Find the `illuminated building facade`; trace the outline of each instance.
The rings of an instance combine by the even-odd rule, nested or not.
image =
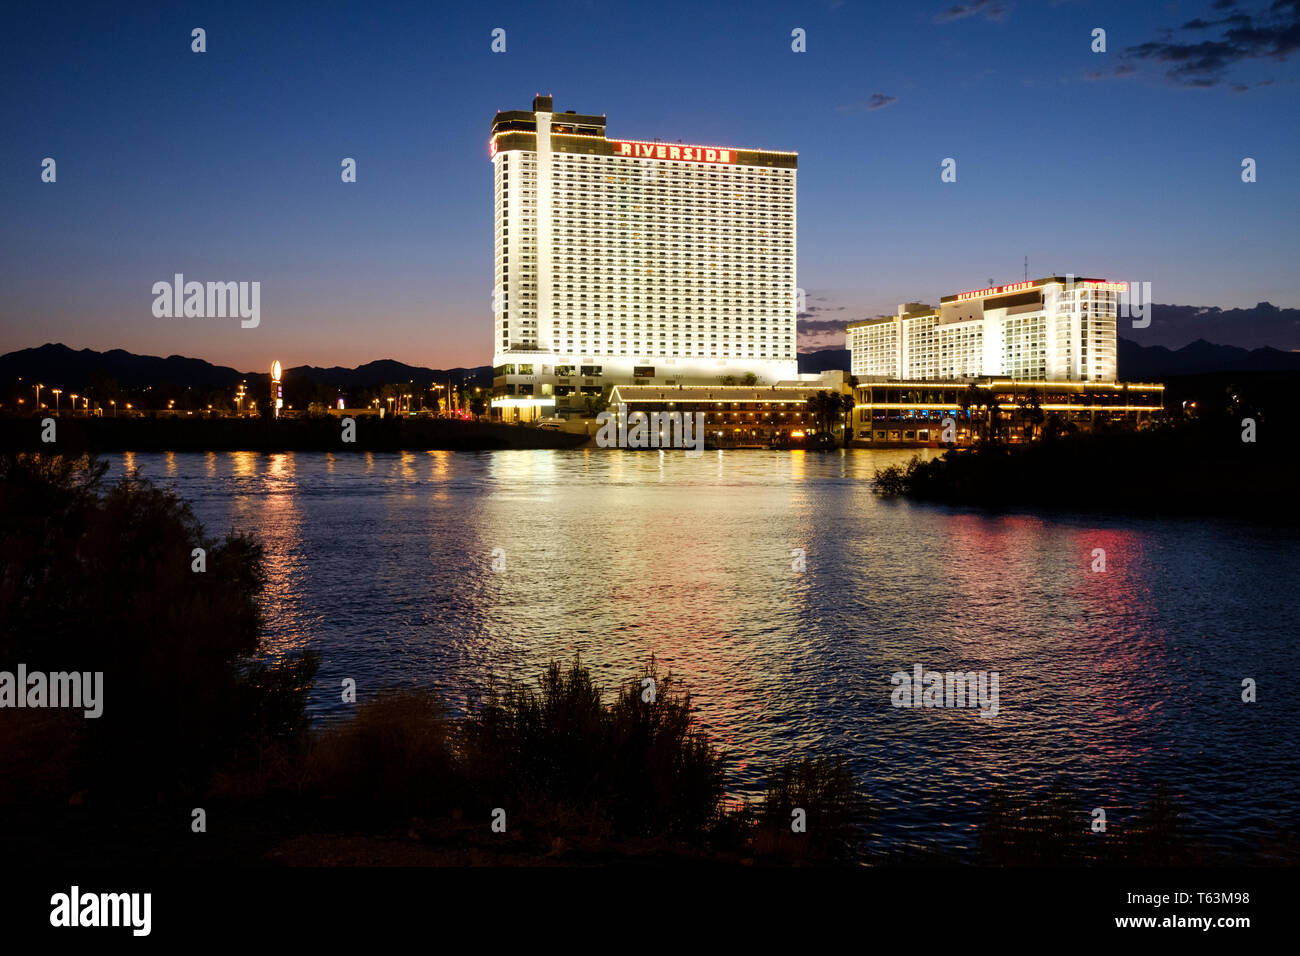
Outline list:
[[[898,315],[849,324],[845,332],[851,356],[851,373],[862,378],[875,377],[903,381],[925,381],[995,377],[1058,382],[1115,382],[1117,375],[1117,318],[1120,293],[1127,291],[1127,283],[1069,276],[1044,278],[944,296],[938,308],[918,303],[900,304]]]
[[[944,419],[951,419],[951,443],[964,446],[994,432],[1003,440],[1014,442],[1031,440],[1052,431],[1088,430],[1099,423],[1124,423],[1137,428],[1162,415],[1164,386],[1160,384],[1101,382],[1051,382],[994,378],[968,382],[944,381],[876,381],[860,383],[854,388],[855,405],[853,419],[855,444],[936,444],[943,441]]]
[[[605,116],[553,112],[550,96],[537,96],[530,111],[499,111],[493,122],[489,151],[494,169],[494,407],[533,414],[540,408],[573,402],[615,384],[720,384],[724,377],[754,374],[762,385],[796,378],[796,153],[607,139]]]
[[[847,375],[841,371],[833,371],[766,386],[683,385],[674,387],[643,385],[618,385],[612,390],[609,411],[616,416],[620,407],[626,408],[629,417],[657,412],[704,413],[705,441],[709,447],[767,446],[801,442],[817,432],[817,424],[807,405],[808,399],[820,393],[848,394]],[[832,430],[837,441],[842,440],[842,427],[837,419]]]

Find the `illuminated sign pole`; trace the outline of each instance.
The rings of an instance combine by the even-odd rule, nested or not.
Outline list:
[[[274,417],[278,419],[283,403],[281,378],[282,380],[282,372],[281,363],[276,359],[271,366],[271,377],[273,396]]]

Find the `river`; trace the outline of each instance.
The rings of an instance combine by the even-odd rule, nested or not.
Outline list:
[[[129,467],[180,492],[211,532],[253,531],[267,548],[267,650],[317,649],[323,660],[309,709],[321,723],[342,718],[341,681],[354,678],[361,697],[390,686],[436,686],[459,712],[496,679],[534,679],[548,661],[580,655],[607,688],[634,676],[651,654],[693,693],[702,728],[731,755],[730,793],[754,796],[764,767],[787,755],[843,753],[882,812],[874,833],[884,847],[968,845],[994,783],[1029,793],[1065,777],[1087,803],[1124,817],[1163,779],[1188,808],[1188,824],[1223,843],[1248,845],[1275,824],[1299,830],[1294,787],[1300,776],[1300,709],[1289,695],[1299,663],[1300,547],[1294,532],[1215,521],[1029,513],[997,514],[879,499],[870,490],[874,469],[910,457],[900,451],[663,453],[578,450],[379,454],[125,454],[111,457],[114,474]],[[926,669],[998,672],[998,710],[893,707],[892,673]],[[1141,480],[1099,463],[1097,481]],[[1257,681],[1258,702],[1242,703],[1244,678]]]

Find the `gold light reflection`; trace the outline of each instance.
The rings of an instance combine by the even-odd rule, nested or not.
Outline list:
[[[431,461],[431,478],[435,481],[444,481],[449,476],[452,452],[446,451],[433,450],[426,453]]]
[[[296,460],[294,454],[231,453],[232,465],[236,473],[253,479],[251,487],[236,498],[231,520],[234,527],[251,531],[263,547],[266,581],[262,601],[263,613],[268,624],[264,644],[265,650],[273,655],[304,650],[312,638],[307,628],[308,610],[303,607],[302,583],[307,572],[303,536],[303,516],[297,501]]]
[[[255,452],[230,452],[227,457],[230,461],[232,474],[237,477],[242,479],[255,477],[259,458],[259,454]]]
[[[446,482],[450,473],[452,451],[428,451],[426,453],[430,460],[430,478],[432,485],[432,490],[428,493],[430,501],[446,502],[449,498]]]
[[[790,477],[796,481],[803,481],[806,475],[807,459],[807,452],[801,449],[794,449],[789,454],[789,461]]]

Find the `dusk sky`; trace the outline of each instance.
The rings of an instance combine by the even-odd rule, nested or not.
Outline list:
[[[0,146],[0,352],[45,344],[193,356],[251,371],[270,363],[352,366],[382,357],[438,368],[491,362],[492,177],[486,142],[496,109],[529,109],[535,92],[554,94],[555,109],[607,114],[610,137],[798,151],[798,279],[812,306],[801,345],[842,345],[842,323],[960,291],[1023,278],[1068,273],[1150,283],[1155,302],[1187,305],[1300,307],[1300,152],[1296,129],[1300,3],[1167,2],[775,3],[762,0],[703,9],[694,3],[484,3],[471,12],[424,3],[198,4],[17,4],[6,13]],[[242,330],[237,319],[154,318],[152,284],[180,272],[189,280],[261,281],[261,326]],[[357,159],[358,182],[340,182],[342,158]],[[192,28],[207,30],[207,53],[190,52]],[[939,181],[944,157],[957,159],[957,183]],[[1093,28],[1105,28],[1108,53],[1090,52]],[[492,29],[506,29],[507,52],[490,52]],[[807,30],[807,53],[791,52],[793,28]],[[57,182],[41,182],[43,158],[57,160]],[[1258,182],[1242,183],[1244,157],[1256,160]]]

